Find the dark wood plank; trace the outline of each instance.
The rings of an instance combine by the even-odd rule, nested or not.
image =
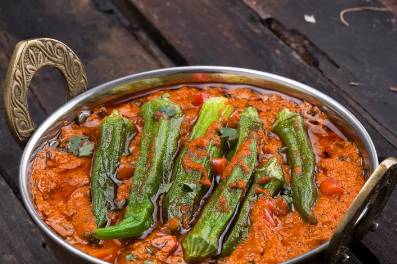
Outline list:
[[[0,174],[0,201],[1,199],[0,208],[1,213],[0,216],[0,262],[5,264],[24,263],[57,263],[51,252],[47,249],[46,244],[41,235],[30,219],[22,205],[4,180]]]
[[[316,37],[324,42],[330,41],[329,47],[333,46],[339,60],[334,59],[334,55],[318,49],[318,45],[311,44],[309,39],[296,34],[291,37],[299,38],[290,43],[268,23],[268,10],[283,5],[291,13],[281,15],[284,20],[298,16],[293,12],[307,10],[311,11],[322,10],[318,20],[331,19],[328,10],[332,15],[333,23],[340,23],[334,13],[336,7],[326,7],[333,5],[334,0],[326,4],[313,0],[310,8],[304,10],[305,5],[295,1],[250,1],[250,3],[262,3],[266,8],[253,13],[238,1],[193,1],[129,0],[134,5],[130,8],[140,11],[147,22],[155,27],[159,35],[177,50],[189,64],[227,65],[254,68],[280,74],[308,84],[330,95],[346,106],[362,121],[374,140],[380,156],[388,156],[396,153],[396,142],[394,138],[393,131],[389,131],[391,119],[377,119],[377,115],[386,112],[385,104],[392,108],[391,100],[396,94],[391,93],[388,88],[395,76],[391,74],[396,65],[392,53],[385,52],[375,61],[375,65],[367,65],[371,58],[376,58],[376,49],[369,48],[365,49],[369,54],[362,53],[352,54],[356,46],[363,47],[368,41],[372,46],[380,39],[387,41],[387,48],[396,49],[390,46],[395,37],[390,31],[390,14],[380,14],[383,19],[374,21],[377,27],[384,26],[379,32],[372,28],[368,29],[371,34],[365,33],[365,26],[345,41],[342,35],[338,35],[340,24],[336,30],[330,22],[318,30]],[[390,257],[396,258],[395,243],[396,238],[393,225],[397,219],[390,211],[397,207],[397,191],[393,196],[381,220],[381,229],[377,232],[369,235],[374,243],[366,243],[360,248],[369,247],[384,263],[390,263]],[[314,26],[304,21],[303,14],[299,13],[299,20],[287,25],[292,28],[296,25],[304,24],[308,28]],[[365,39],[360,43],[353,39],[360,34],[365,35]],[[383,250],[386,244],[393,248],[389,255]],[[379,84],[373,87],[382,87],[382,93],[368,86]],[[361,25],[367,17],[353,23]],[[381,65],[382,59],[388,59],[387,65]],[[361,82],[360,86],[353,86],[350,82]],[[338,41],[344,42],[343,47],[338,48]],[[356,59],[355,65],[353,70],[350,66]],[[389,112],[388,118],[391,118],[394,112]],[[381,68],[387,66],[386,73]],[[360,61],[361,55],[366,60]],[[329,39],[334,36],[334,41]],[[382,240],[389,241],[385,244]],[[342,2],[338,1],[335,6]],[[349,30],[344,28],[345,33]],[[354,45],[348,43],[353,41]]]
[[[85,64],[89,83],[89,87],[129,74],[170,65],[167,58],[162,54],[160,50],[156,50],[156,57],[152,56],[155,48],[151,45],[150,51],[146,47],[150,40],[142,44],[134,34],[130,27],[121,21],[117,14],[108,10],[102,10],[92,1],[81,1],[63,0],[59,1],[45,0],[34,1],[24,0],[17,1],[7,0],[0,3],[0,54],[1,58],[0,73],[0,79],[4,79],[8,62],[16,43],[20,40],[37,37],[49,37],[61,40],[70,46],[78,55]],[[33,116],[39,123],[49,114],[65,102],[64,82],[63,77],[54,70],[43,69],[33,80],[31,88],[37,99],[36,106],[41,105],[45,112],[40,113],[32,108]],[[18,193],[17,182],[17,170],[21,153],[20,149],[10,135],[5,124],[4,115],[0,115],[0,135],[2,139],[0,143],[0,157],[3,161],[0,165],[0,170],[14,191]],[[139,32],[139,39],[143,39],[143,33]],[[3,108],[1,99],[0,107]]]
[[[264,22],[289,45],[295,47],[298,53],[312,61],[315,67],[321,71],[323,75],[336,85],[360,107],[368,112],[364,116],[369,123],[383,134],[388,141],[395,146],[397,145],[397,124],[395,120],[397,93],[391,91],[390,87],[397,86],[397,76],[395,72],[397,48],[397,31],[394,15],[390,12],[363,11],[345,14],[345,18],[350,24],[349,28],[345,26],[339,18],[340,12],[345,9],[353,7],[368,6],[384,7],[377,1],[351,0],[347,1],[342,0],[325,3],[313,0],[298,1],[266,1],[242,0],[257,13]],[[317,23],[309,23],[304,19],[304,15],[313,15]]]
[[[152,46],[149,50],[144,45],[151,44],[149,39],[142,45],[143,32],[139,32],[140,41],[133,33],[127,24],[123,23],[115,13],[98,10],[92,1],[61,1],[39,0],[32,5],[31,1],[23,0],[19,1],[3,1],[0,5],[0,67],[0,79],[4,80],[7,66],[16,43],[20,40],[41,36],[56,38],[70,45],[81,58],[86,67],[90,87],[115,78],[128,74],[169,65],[167,58]],[[24,211],[21,205],[11,191],[18,195],[18,166],[22,150],[9,133],[3,113],[0,117],[0,156],[0,172],[6,181],[11,186],[12,191],[7,186],[2,178],[0,178],[0,197],[2,201],[0,219],[0,243],[1,263],[56,263],[55,259],[43,247],[43,238]],[[64,93],[61,89],[64,85],[63,77],[54,70],[43,70],[33,79],[29,98],[30,110],[37,124],[65,101]],[[0,111],[4,112],[3,99],[0,103]],[[4,96],[1,88],[0,97]]]
[[[19,160],[22,153],[22,149],[14,139],[8,129],[8,126],[5,117],[5,113],[3,100],[0,100],[0,151],[0,172],[7,180],[14,192],[18,193],[18,172]],[[10,59],[12,50],[8,44],[16,41],[3,29],[1,29],[2,22],[0,19],[0,80],[4,80],[7,69],[8,63]],[[46,109],[43,108],[35,94],[31,93],[30,92],[28,100],[31,112],[34,116],[36,120],[43,120],[47,115]],[[3,89],[0,89],[0,97],[3,98]],[[9,52],[5,51],[9,50]]]
[[[303,62],[302,58],[276,36],[262,22],[259,16],[238,0],[228,0],[212,1],[206,0],[188,1],[178,0],[172,1],[150,0],[128,0],[132,3],[131,8],[140,11],[149,24],[157,29],[159,35],[177,50],[189,64],[220,65],[237,66],[258,69],[286,76],[308,84],[328,94],[346,106],[364,123],[380,151],[380,155],[387,156],[394,152],[394,146],[387,141],[382,132],[376,130],[375,126],[365,121],[368,116],[367,111],[350,96],[346,95],[341,88],[321,72],[318,68]]]
[[[346,28],[339,19],[339,12],[345,8],[364,5],[368,7],[368,2],[360,1],[338,1],[326,4],[315,1],[304,1],[298,4],[291,2],[287,5],[282,1],[271,4],[263,2],[244,0],[244,2],[256,11],[258,15],[282,37],[291,46],[298,47],[297,52],[301,51],[301,55],[305,55],[311,60],[317,62],[315,66],[321,70],[323,74],[346,92],[369,112],[365,117],[372,125],[381,131],[387,139],[395,144],[395,113],[396,108],[394,101],[397,95],[392,93],[388,88],[397,82],[397,78],[393,72],[397,61],[395,57],[389,54],[396,54],[397,50],[395,44],[397,37],[391,14],[365,12],[352,14],[347,17],[351,26]],[[368,234],[362,242],[364,247],[368,249],[383,263],[394,263],[397,256],[397,233],[395,227],[397,216],[394,212],[397,207],[397,191],[395,191],[380,220],[380,227],[377,232]],[[307,23],[304,19],[305,14],[314,15],[317,19],[315,24]],[[348,84],[352,81],[361,83],[356,87]],[[369,3],[374,6],[378,3]],[[381,39],[381,46],[378,44]]]
[[[138,72],[163,66],[158,59],[150,55],[131,33],[119,20],[114,13],[98,10],[93,1],[73,1],[67,0],[59,1],[41,0],[32,5],[29,0],[22,0],[2,5],[0,12],[5,30],[17,40],[45,36],[61,40],[70,46],[78,55],[86,66],[90,87],[131,73]],[[48,100],[48,92],[42,100],[49,104],[52,100]],[[23,12],[29,5],[29,13]],[[52,98],[59,101],[58,96]],[[51,83],[47,86],[51,87]]]
[[[377,1],[358,1],[354,0],[344,1],[321,2],[308,0],[296,2],[292,1],[283,1],[271,2],[248,0],[242,0],[255,11],[258,15],[275,33],[304,58],[307,63],[316,67],[329,79],[369,113],[363,116],[373,126],[389,141],[395,146],[396,142],[396,130],[397,126],[395,121],[397,106],[395,102],[397,94],[390,91],[389,87],[397,84],[397,77],[395,73],[397,57],[393,55],[397,53],[397,34],[394,15],[390,13],[365,11],[357,13],[346,14],[346,18],[350,24],[349,28],[342,24],[339,18],[339,13],[346,8],[361,6],[382,6]],[[397,231],[396,226],[397,216],[395,212],[397,207],[397,190],[396,190],[380,218],[380,229],[376,232],[367,234],[362,243],[361,249],[365,248],[371,251],[381,263],[395,263],[397,256]],[[304,14],[316,17],[316,24],[308,23],[304,18]],[[385,4],[395,13],[395,2],[386,0]],[[352,86],[349,82],[358,82],[360,86]],[[378,145],[378,151],[382,155],[383,151]],[[392,151],[391,155],[396,155],[396,151]]]
[[[396,225],[397,221],[397,215],[396,211],[397,205],[397,190],[395,190],[392,195],[392,200],[389,201],[379,220],[379,229],[375,232],[371,232],[367,233],[361,242],[374,256],[376,256],[380,263],[388,264],[392,264],[396,263],[397,255],[397,229]]]

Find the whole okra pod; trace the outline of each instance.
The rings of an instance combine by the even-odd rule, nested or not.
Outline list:
[[[189,139],[177,158],[172,178],[172,185],[164,197],[163,207],[167,220],[176,217],[180,222],[184,228],[188,228],[188,226],[199,206],[199,203],[211,184],[211,159],[221,156],[221,141],[217,130],[221,123],[222,119],[227,119],[231,114],[233,109],[229,104],[228,99],[224,97],[212,97],[205,101],[199,113],[199,117],[190,134]]]
[[[266,189],[269,193],[269,195],[273,197],[284,184],[284,178],[282,169],[274,156],[268,161],[266,163],[263,167],[256,169],[254,176],[254,180],[246,196],[232,228],[227,237],[224,241],[221,256],[225,257],[231,254],[240,243],[247,239],[251,222],[250,216],[253,204],[264,194],[258,191],[257,188]],[[266,176],[266,183],[261,184]]]
[[[130,141],[135,133],[135,126],[127,119],[121,116],[117,111],[113,111],[111,115],[104,118],[100,124],[99,131],[100,133],[98,146],[96,151],[92,170],[91,181],[91,187],[92,205],[93,211],[96,221],[98,227],[104,226],[107,222],[107,216],[108,210],[114,208],[115,187],[117,166],[118,167],[121,155],[124,153]]]
[[[276,122],[273,125],[273,130],[281,139],[287,148],[288,163],[291,167],[291,185],[293,204],[303,219],[312,224],[318,223],[313,213],[312,209],[316,201],[317,195],[317,188],[315,182],[315,168],[316,164],[311,142],[305,128],[303,118],[300,114],[292,112],[289,109],[285,108],[277,114]]]
[[[118,224],[109,227],[97,229],[94,234],[95,238],[105,239],[137,237],[154,224],[153,215],[157,196],[160,184],[166,179],[170,173],[173,161],[177,148],[180,128],[183,118],[183,114],[179,106],[165,98],[160,97],[144,104],[141,109],[140,113],[144,120],[144,125],[140,147],[130,195],[127,208],[123,218]]]
[[[239,124],[239,134],[244,136],[235,154],[225,169],[223,179],[210,198],[201,215],[197,222],[185,238],[182,243],[185,259],[188,261],[201,261],[218,253],[219,247],[219,241],[228,224],[238,208],[240,202],[244,196],[247,186],[257,162],[257,150],[258,132],[262,124],[258,116],[256,109],[249,107],[244,110],[241,116]],[[244,122],[250,123],[245,127]]]

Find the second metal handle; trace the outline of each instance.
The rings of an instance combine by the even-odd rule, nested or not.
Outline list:
[[[361,239],[365,233],[369,231],[376,223],[375,221],[383,210],[393,190],[397,183],[397,158],[388,158],[381,163],[370,176],[361,190],[349,208],[346,214],[342,219],[332,237],[326,253],[327,263],[340,263],[349,258],[349,245],[353,239]]]

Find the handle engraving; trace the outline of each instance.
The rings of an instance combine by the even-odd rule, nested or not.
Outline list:
[[[35,73],[41,68],[45,66],[51,66],[55,67],[62,72],[66,80],[68,89],[68,99],[72,98],[77,95],[86,90],[87,84],[87,79],[84,67],[77,55],[67,46],[63,43],[53,39],[42,38],[18,42],[16,46],[8,70],[5,85],[5,107],[9,125],[13,133],[22,144],[27,141],[35,129],[35,125],[30,116],[28,108],[27,99],[29,85]]]

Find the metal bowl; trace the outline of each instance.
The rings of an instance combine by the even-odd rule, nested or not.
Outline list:
[[[364,127],[353,114],[335,100],[313,88],[290,79],[269,73],[253,70],[229,67],[203,66],[193,66],[191,67],[179,67],[156,70],[131,75],[102,84],[87,91],[70,100],[47,118],[34,133],[30,138],[24,150],[21,160],[19,172],[20,189],[24,205],[39,228],[45,235],[60,261],[70,263],[108,263],[91,256],[75,248],[63,239],[44,222],[35,207],[31,191],[31,173],[32,161],[37,150],[47,144],[50,139],[54,138],[65,121],[72,121],[83,107],[92,107],[112,101],[121,99],[126,97],[130,98],[142,96],[142,94],[154,89],[181,84],[198,83],[216,83],[250,85],[262,89],[276,91],[308,102],[319,107],[346,136],[357,145],[363,158],[363,164],[366,175],[372,173],[378,165],[377,154],[373,142]],[[328,242],[300,256],[293,258],[285,263],[296,263],[309,260],[316,257],[329,246]],[[13,69],[9,69],[7,82],[6,105],[11,100],[13,92]],[[24,139],[15,131],[19,127],[12,119],[13,109],[8,109],[8,117],[10,125],[14,130],[14,134],[20,139]],[[359,219],[363,217],[367,207],[366,203],[360,209],[359,215],[350,221],[350,225],[356,225]],[[11,68],[15,65],[19,65],[21,54],[20,50],[13,56]],[[85,79],[84,68],[80,81]],[[42,39],[40,41],[54,41],[56,40]]]

